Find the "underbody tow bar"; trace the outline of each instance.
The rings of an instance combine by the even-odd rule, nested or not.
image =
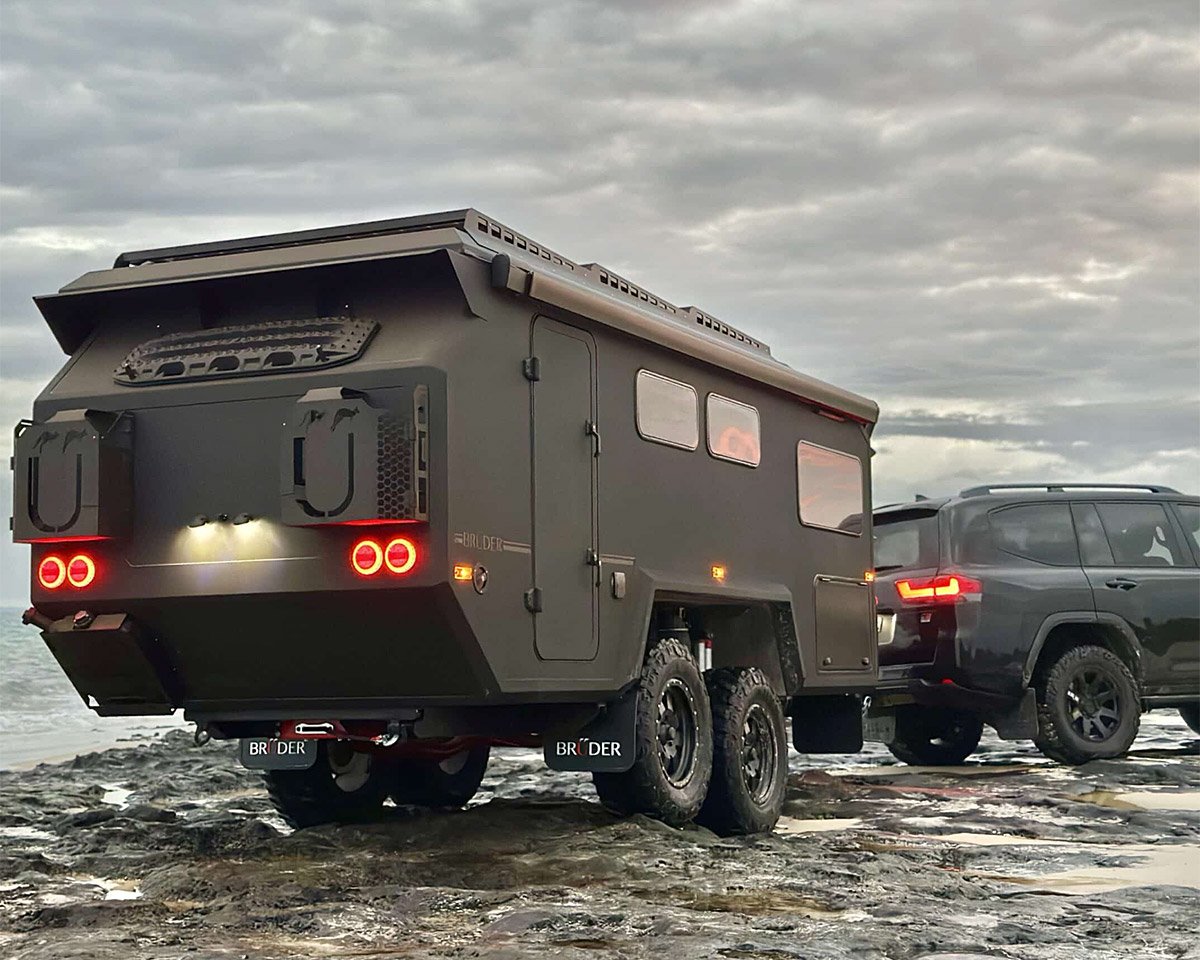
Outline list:
[[[397,721],[389,721],[386,726],[386,732],[372,734],[351,732],[339,721],[285,721],[280,724],[279,739],[326,739],[365,742],[386,747],[397,743],[401,738],[401,724]]]

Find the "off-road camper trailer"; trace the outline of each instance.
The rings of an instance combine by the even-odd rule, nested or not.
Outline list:
[[[88,705],[103,715],[182,711],[212,737],[242,739],[243,761],[263,768],[281,811],[297,824],[374,815],[387,795],[402,803],[463,803],[476,788],[492,744],[542,745],[552,767],[592,770],[605,803],[682,822],[694,816],[728,832],[764,829],[778,816],[786,770],[785,713],[802,751],[857,749],[861,734],[857,696],[876,682],[876,633],[871,584],[870,434],[879,410],[871,401],[791,370],[752,337],[695,308],[675,306],[597,264],[576,264],[474,210],[127,254],[36,302],[69,359],[16,431],[13,537],[32,546],[32,621]]]

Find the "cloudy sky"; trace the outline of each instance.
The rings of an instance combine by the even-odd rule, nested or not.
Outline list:
[[[1040,2],[597,3],[460,0],[401,2],[176,3],[4,0],[0,16],[0,422],[13,424],[63,360],[29,300],[128,249],[476,206],[579,261],[599,260],[678,304],[694,303],[764,339],[791,365],[881,401],[875,465],[877,501],[948,492],[984,480],[1162,481],[1196,493],[1200,483],[1200,16],[1195,0]],[[27,598],[23,551],[3,545],[3,602]]]

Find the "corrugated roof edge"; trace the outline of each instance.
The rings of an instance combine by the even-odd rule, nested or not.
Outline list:
[[[514,260],[550,281],[539,284],[543,294],[563,281],[587,296],[588,308],[576,294],[567,296],[584,316],[595,310],[609,314],[608,321],[639,316],[665,333],[659,339],[684,352],[708,353],[707,345],[717,348],[722,356],[743,358],[725,365],[743,374],[870,425],[878,420],[878,406],[873,401],[798,372],[770,356],[770,347],[694,307],[681,308],[641,288],[598,264],[578,264],[470,207],[440,213],[213,242],[126,252],[117,257],[112,270],[88,273],[62,288],[59,295],[141,285],[138,267],[150,267],[153,275],[165,269],[173,276],[156,279],[147,275],[145,283],[203,279],[209,273],[198,265],[193,277],[181,264],[174,269],[166,266],[180,261],[225,258],[290,248],[337,244],[358,251],[366,241],[372,258],[388,255],[386,237],[451,229],[463,231],[461,239],[477,247],[478,255],[514,255]],[[34,298],[53,329],[51,297]],[[396,254],[417,252],[412,236],[397,244]],[[288,268],[279,256],[265,258],[274,261],[272,269]],[[67,340],[55,329],[61,345],[69,352]],[[471,246],[450,245],[470,254]],[[644,337],[649,325],[636,323]],[[302,257],[293,265],[304,266]],[[715,362],[715,354],[703,358]]]

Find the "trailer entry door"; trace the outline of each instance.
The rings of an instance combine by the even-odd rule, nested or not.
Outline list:
[[[556,660],[590,660],[596,655],[599,569],[593,565],[597,557],[597,458],[600,452],[599,430],[596,425],[595,343],[589,333],[540,316],[533,324],[532,356],[537,358],[537,378],[531,382],[532,412],[533,533],[534,584],[540,595],[540,610],[534,617],[536,651],[541,658]]]

